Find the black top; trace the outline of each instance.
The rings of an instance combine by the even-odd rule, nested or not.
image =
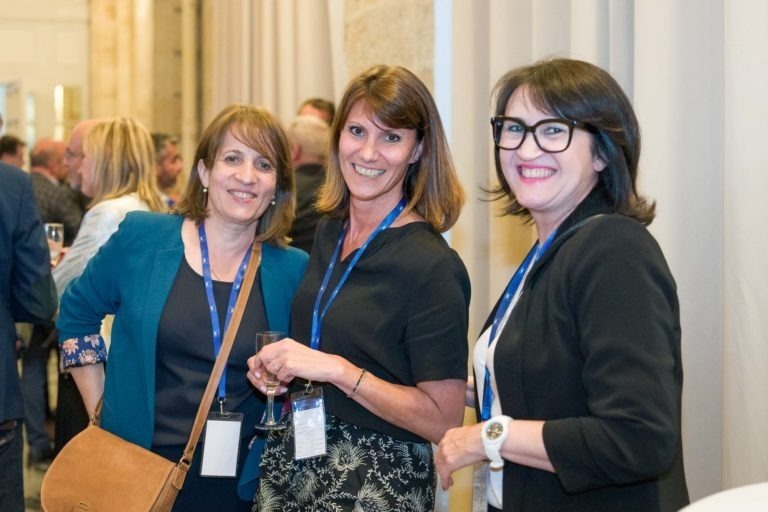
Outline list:
[[[153,445],[179,445],[186,444],[215,360],[210,312],[204,289],[203,277],[194,272],[185,259],[183,259],[162,313],[158,329],[156,367],[156,409]],[[268,329],[259,278],[257,273],[226,368],[226,397],[225,411],[244,413],[244,423],[241,436],[250,435],[264,408],[264,397],[251,386],[247,379],[247,359],[255,353],[255,332]],[[222,331],[232,283],[213,281],[213,290]],[[219,410],[217,389],[211,409]]]
[[[497,342],[494,359],[502,413],[517,419],[544,420],[543,442],[556,474],[508,462],[504,464],[503,503],[505,510],[576,511],[616,510],[646,512],[675,511],[689,503],[682,461],[681,424],[682,369],[679,310],[675,283],[658,244],[643,225],[631,218],[612,213],[607,199],[597,187],[562,224],[551,246],[532,267],[521,296]],[[569,227],[598,214],[604,214],[573,230]]]
[[[383,231],[371,242],[326,314],[322,327],[320,349],[325,352],[339,355],[374,375],[391,383],[411,386],[424,381],[467,378],[467,338],[470,285],[465,267],[457,254],[434,229],[422,221]],[[323,219],[318,225],[314,248],[305,277],[294,298],[292,306],[292,337],[309,346],[314,301],[343,227],[341,220]],[[383,420],[355,402],[334,386],[326,385],[326,411],[350,423],[388,434],[401,440],[423,442],[422,438]],[[322,303],[323,307],[355,252],[336,266]]]
[[[318,190],[323,183],[325,176],[323,166],[318,164],[306,164],[295,168],[296,198],[296,217],[289,235],[292,240],[290,245],[311,253],[316,227],[318,222],[322,216],[315,208]]]

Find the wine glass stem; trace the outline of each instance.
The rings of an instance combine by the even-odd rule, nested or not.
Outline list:
[[[267,393],[267,416],[266,425],[275,425],[274,412],[274,407],[273,407],[275,391],[270,389]]]

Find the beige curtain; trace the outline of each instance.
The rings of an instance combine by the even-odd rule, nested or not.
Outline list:
[[[216,43],[206,45],[203,78],[204,100],[204,124],[227,104],[239,102],[261,105],[272,111],[284,122],[290,121],[295,114],[299,104],[308,97],[321,97],[335,101],[339,93],[339,76],[343,71],[343,53],[339,51],[343,35],[342,16],[343,2],[339,0],[316,1],[296,0],[203,0],[203,27],[206,38]]]

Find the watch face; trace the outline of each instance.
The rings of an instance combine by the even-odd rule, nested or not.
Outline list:
[[[486,437],[490,440],[494,440],[498,439],[501,435],[504,428],[502,424],[498,422],[491,422],[486,428]]]

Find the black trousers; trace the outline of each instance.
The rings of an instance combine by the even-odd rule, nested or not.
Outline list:
[[[79,391],[71,375],[67,373],[60,373],[59,376],[57,400],[57,409],[55,427],[55,453],[57,454],[66,443],[85,428],[88,424],[89,418]]]
[[[17,421],[0,420],[0,509],[4,512],[24,512],[24,507],[22,452],[23,448],[22,439],[22,419],[15,420]]]

